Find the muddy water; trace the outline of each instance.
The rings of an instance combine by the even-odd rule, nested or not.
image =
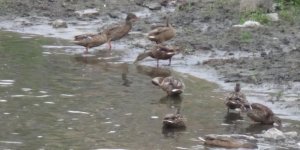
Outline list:
[[[49,47],[44,45],[71,45],[63,40],[49,39],[31,35],[23,35],[7,32],[0,32],[0,115],[0,149],[7,149],[130,149],[201,149],[205,148],[196,140],[200,136],[212,133],[220,134],[225,133],[236,133],[247,134],[260,133],[261,129],[256,126],[251,126],[249,120],[234,116],[227,116],[222,99],[225,94],[216,92],[217,86],[206,81],[185,74],[174,72],[171,68],[157,69],[149,66],[135,65],[121,61],[123,53],[114,51],[112,55],[104,50],[99,51],[90,56],[70,53],[64,48]],[[164,92],[150,84],[151,77],[174,75],[183,80],[187,87],[184,94],[179,98],[172,98],[166,97]],[[187,129],[183,131],[163,131],[161,120],[165,114],[174,112],[176,108],[181,108],[182,112],[186,119]],[[288,126],[285,130],[294,130],[299,131],[299,122],[284,120]],[[273,143],[262,143],[260,147],[270,148]]]

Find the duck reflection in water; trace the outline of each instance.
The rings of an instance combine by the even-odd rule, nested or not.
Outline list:
[[[140,73],[146,75],[153,78],[158,76],[162,77],[166,77],[171,75],[171,71],[169,69],[163,68],[150,67],[150,66],[137,65],[136,68],[139,74]]]
[[[115,53],[113,57],[112,54],[106,51],[98,51],[91,54],[75,54],[75,60],[82,63],[87,64],[95,64],[103,62],[114,62],[119,61],[121,57],[119,56],[122,54],[115,52],[113,53]]]
[[[224,117],[223,123],[228,124],[225,128],[225,131],[232,134],[239,133],[237,134],[241,133],[244,133],[244,129],[243,122],[240,121],[244,119],[243,118],[239,113],[227,113]]]
[[[127,76],[128,72],[129,74],[128,64],[124,63],[123,62],[122,69],[122,73],[121,77],[122,75],[123,84],[121,85],[128,87],[132,84],[132,81],[129,80]]]
[[[173,107],[177,108],[181,108],[182,101],[182,97],[180,95],[177,95],[173,96],[165,96],[161,98],[159,102],[162,104],[166,104],[169,108],[175,108]]]
[[[232,124],[239,120],[243,120],[243,117],[238,113],[227,113],[224,118],[224,121],[223,122],[227,124]]]
[[[177,132],[180,133],[180,131],[184,131],[186,128],[185,121],[184,123],[185,119],[180,113],[180,108],[181,107],[177,108],[175,113],[171,114],[167,114],[163,119],[162,124],[163,122],[162,133],[165,137],[170,137],[174,138],[177,134],[176,134]]]

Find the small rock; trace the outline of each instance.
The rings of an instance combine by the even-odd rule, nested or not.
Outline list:
[[[261,57],[266,57],[267,55],[267,53],[265,52],[261,52]]]
[[[121,13],[117,11],[111,11],[106,14],[108,14],[110,18],[119,18],[120,15],[121,17]]]
[[[143,5],[146,7],[150,9],[151,10],[160,10],[161,8],[161,4],[158,2],[147,2]]]
[[[286,137],[283,132],[279,130],[276,128],[272,128],[270,129],[269,129],[262,134],[257,135],[260,137],[262,137],[267,139],[282,140],[286,138]]]
[[[55,28],[67,28],[67,24],[64,20],[60,19],[58,19],[52,22],[52,27]]]
[[[269,20],[274,21],[279,21],[279,18],[278,13],[268,13],[270,14],[266,14],[266,16]]]

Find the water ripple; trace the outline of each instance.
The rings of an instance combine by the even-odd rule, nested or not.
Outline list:
[[[0,102],[7,102],[7,100],[1,99],[0,98]]]
[[[23,142],[15,141],[0,141],[0,143],[13,144],[23,144]]]
[[[70,113],[77,114],[87,114],[87,115],[91,113],[88,112],[78,111],[69,110],[68,112]]]
[[[16,81],[12,80],[0,80],[0,86],[5,87],[5,86],[9,86],[14,85],[12,84]]]
[[[25,97],[27,95],[11,95],[11,97],[16,98],[21,97]]]

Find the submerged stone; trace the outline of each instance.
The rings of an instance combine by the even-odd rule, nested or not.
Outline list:
[[[280,140],[284,140],[286,137],[283,132],[279,130],[276,128],[272,128],[270,129],[269,129],[262,134],[257,134],[258,137],[262,137],[267,139]]]
[[[52,27],[55,28],[67,28],[67,24],[64,20],[60,19],[58,19],[52,22]]]

